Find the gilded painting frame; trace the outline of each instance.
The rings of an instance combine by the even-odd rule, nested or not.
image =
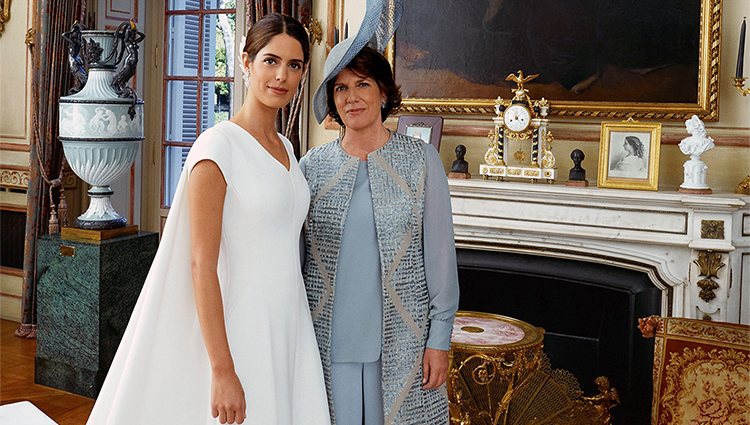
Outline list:
[[[698,55],[697,86],[697,101],[693,103],[665,102],[655,103],[611,100],[603,101],[556,100],[550,97],[550,115],[560,117],[576,117],[614,119],[638,118],[665,120],[684,120],[695,114],[707,121],[717,121],[719,117],[719,67],[721,32],[722,0],[700,0],[700,30],[697,55]],[[496,96],[509,97],[510,92],[504,86],[499,86],[491,98],[415,97],[405,96],[400,111],[405,114],[466,115],[493,115],[494,101]],[[396,43],[393,39],[385,53],[394,70],[399,57],[395,47]],[[439,26],[433,26],[434,31],[445,31]],[[532,74],[533,69],[523,70]],[[427,26],[421,29],[428,32]],[[395,80],[399,81],[398,71]]]
[[[647,190],[658,191],[659,164],[661,133],[661,123],[646,123],[630,119],[623,121],[606,121],[601,123],[601,136],[600,141],[597,186],[605,188]]]

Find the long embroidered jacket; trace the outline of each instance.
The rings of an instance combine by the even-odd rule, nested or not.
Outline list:
[[[429,327],[429,294],[425,275],[423,245],[423,220],[426,162],[423,142],[394,132],[387,144],[368,155],[368,168],[381,263],[383,313],[382,324],[382,385],[385,424],[411,425],[416,424],[446,424],[448,416],[447,401],[444,389],[422,390],[422,360]],[[306,259],[303,273],[322,362],[332,416],[335,423],[335,414],[331,400],[331,329],[337,260],[348,209],[356,178],[359,159],[346,154],[337,140],[311,150],[307,155],[305,170],[311,193],[311,206],[305,226]]]

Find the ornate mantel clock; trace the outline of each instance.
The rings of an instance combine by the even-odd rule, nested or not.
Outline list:
[[[515,82],[518,86],[512,90],[514,97],[508,101],[498,97],[495,102],[494,128],[489,134],[490,146],[484,157],[486,163],[480,165],[480,174],[486,179],[490,178],[501,179],[508,177],[529,179],[533,181],[544,178],[551,184],[556,177],[555,160],[551,147],[552,133],[547,131],[549,102],[545,99],[532,101],[523,85],[535,78],[540,74],[525,76],[520,69],[517,74],[510,74],[505,80]]]

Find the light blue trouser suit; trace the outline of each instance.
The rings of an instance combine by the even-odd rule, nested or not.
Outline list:
[[[383,425],[384,419],[382,402],[381,367],[380,355],[381,349],[382,320],[371,320],[382,316],[380,263],[367,161],[359,161],[357,179],[353,191],[343,233],[336,276],[337,287],[334,301],[332,327],[332,345],[331,389],[337,425]]]
[[[382,350],[382,280],[379,245],[375,222],[373,196],[370,184],[368,161],[358,161],[355,181],[350,196],[341,239],[335,279],[336,285],[331,326],[331,390],[337,425],[383,425],[384,419],[382,396],[382,363],[379,357]],[[430,300],[431,322],[427,347],[445,350],[449,348],[453,318],[458,302],[458,288],[449,190],[439,154],[431,145],[425,145],[426,167],[424,227],[425,273],[430,294],[443,294],[452,291],[453,296],[438,296]],[[299,162],[304,171],[307,167],[307,156]],[[451,258],[446,259],[446,253],[453,253]]]
[[[332,363],[331,368],[332,395],[337,425],[384,425],[381,380],[381,360],[369,363]]]

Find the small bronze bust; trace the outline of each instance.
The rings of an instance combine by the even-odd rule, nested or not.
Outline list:
[[[585,157],[584,153],[580,149],[576,149],[571,152],[570,156],[574,164],[574,167],[570,169],[569,176],[569,180],[565,185],[574,186],[587,186],[586,175],[585,169],[581,168],[581,164]]]
[[[471,176],[468,170],[469,168],[469,164],[464,158],[466,151],[466,146],[460,144],[455,147],[456,159],[452,163],[450,172],[448,175],[449,178],[453,178],[466,179],[470,178]]]

